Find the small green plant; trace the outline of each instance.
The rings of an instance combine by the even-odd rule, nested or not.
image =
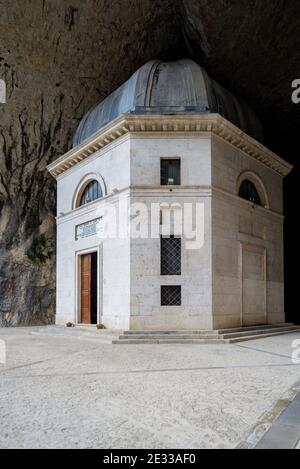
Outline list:
[[[37,238],[34,239],[31,246],[27,252],[27,256],[29,260],[36,264],[41,263],[46,263],[46,261],[52,258],[54,254],[55,250],[55,243],[52,239],[48,239],[44,233]]]

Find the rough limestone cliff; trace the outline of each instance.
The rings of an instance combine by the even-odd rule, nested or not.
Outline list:
[[[299,111],[289,102],[290,82],[297,74],[299,63],[299,45],[300,3],[290,0],[126,0],[0,0],[0,79],[4,79],[7,85],[7,104],[0,104],[0,326],[53,323],[55,310],[55,258],[53,254],[55,235],[55,184],[45,169],[48,164],[67,150],[77,125],[86,110],[122,83],[140,66],[152,58],[170,59],[191,56],[207,68],[211,75],[234,92],[241,95],[263,118],[271,147],[285,149],[288,154],[285,136],[292,137],[299,123]]]
[[[23,325],[49,323],[53,322],[55,309],[55,256],[45,260],[41,255],[47,257],[48,246],[55,238],[55,184],[44,168],[67,150],[79,120],[87,109],[118,86],[146,61],[156,56],[169,57],[178,44],[180,35],[172,3],[165,0],[154,1],[104,0],[66,0],[16,0],[12,1],[0,0],[0,77],[7,83],[7,104],[0,104],[0,325]],[[41,235],[45,235],[47,242],[41,242]]]

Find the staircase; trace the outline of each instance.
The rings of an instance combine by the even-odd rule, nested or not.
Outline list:
[[[292,324],[275,324],[273,325],[266,325],[217,330],[207,331],[202,330],[194,331],[183,330],[181,331],[126,331],[120,336],[118,340],[113,340],[113,344],[123,345],[127,344],[222,344],[234,344],[240,342],[298,332],[300,333],[300,326],[296,326]]]

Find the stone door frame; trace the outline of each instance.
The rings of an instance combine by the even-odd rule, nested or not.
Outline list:
[[[81,324],[81,257],[90,254],[97,253],[97,318],[97,323],[100,324],[103,313],[102,309],[103,287],[103,248],[102,243],[101,245],[78,251],[75,252],[75,294],[76,298],[75,305],[76,308],[75,313],[75,324]]]
[[[244,278],[243,274],[244,262],[244,251],[256,253],[263,255],[263,273],[264,279],[263,277],[264,287],[264,306],[265,312],[264,310],[265,319],[264,324],[268,324],[267,298],[267,250],[265,246],[264,246],[240,242],[240,264],[239,268],[240,272],[240,288],[241,310],[241,315],[240,322],[242,327],[245,326],[244,321],[245,317],[244,310]],[[257,325],[256,323],[252,325]]]

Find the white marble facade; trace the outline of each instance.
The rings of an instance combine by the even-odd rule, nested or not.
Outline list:
[[[103,128],[48,167],[57,182],[57,324],[81,323],[80,259],[84,253],[98,252],[98,265],[97,322],[114,329],[150,330],[211,329],[257,324],[285,323],[284,304],[283,242],[283,205],[282,182],[292,167],[218,114],[195,114],[178,116],[121,116]],[[101,239],[97,234],[76,240],[76,226],[100,218],[100,224],[110,223],[107,207],[116,206],[125,214],[127,205],[140,202],[149,207],[153,204],[172,203],[204,203],[204,246],[198,249],[188,250],[182,242],[181,275],[163,276],[160,270],[160,237],[135,238],[131,236],[130,219],[123,215],[121,222],[124,235],[109,239]],[[181,185],[161,186],[160,175],[161,158],[181,158]],[[90,180],[98,180],[104,197],[78,208],[78,198]],[[161,306],[161,289],[163,285],[181,286],[181,306]],[[239,197],[239,188],[245,178],[254,184],[261,199],[261,207]]]

